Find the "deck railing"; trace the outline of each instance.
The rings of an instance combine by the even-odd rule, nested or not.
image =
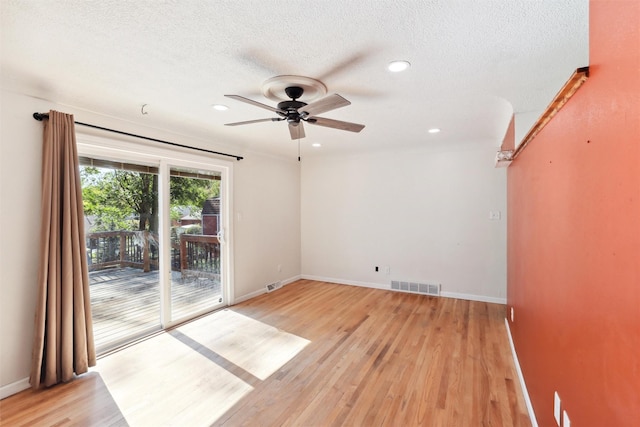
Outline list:
[[[107,232],[88,233],[86,237],[88,262],[90,271],[94,271],[114,267],[128,267],[139,268],[146,272],[158,269],[159,262],[158,235],[147,231],[111,231]],[[220,264],[220,246],[217,236],[181,234],[178,242],[172,242],[171,255],[172,270],[184,272],[198,272],[219,274]]]
[[[181,271],[189,270],[212,273],[219,273],[220,263],[220,245],[217,237],[209,235],[198,235],[182,234],[180,237],[180,265]]]

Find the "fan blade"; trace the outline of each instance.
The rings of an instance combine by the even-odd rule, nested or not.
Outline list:
[[[367,56],[369,56],[374,52],[370,47],[369,49],[356,52],[350,56],[341,60],[341,61],[334,65],[329,69],[319,75],[314,77],[320,81],[324,81],[328,80],[336,75],[341,73],[350,68],[354,68],[365,60]]]
[[[308,116],[319,114],[342,107],[352,104],[348,100],[337,94],[333,94],[311,103],[298,109],[299,113],[306,112]]]
[[[237,95],[225,95],[223,96],[227,97],[243,102],[262,108],[278,113],[283,111],[278,109],[262,103]]]
[[[271,121],[278,121],[285,120],[282,118],[268,118],[264,119],[259,119],[247,121],[238,122],[230,123],[225,124],[225,126],[234,126],[250,124],[255,123]]]
[[[300,122],[296,124],[292,123],[289,123],[288,127],[291,135],[291,139],[294,140],[300,139],[306,137],[305,133],[302,120]]]
[[[348,131],[355,132],[359,132],[366,126],[364,125],[325,118],[319,117],[312,117],[307,119],[307,122],[311,124],[327,127]]]

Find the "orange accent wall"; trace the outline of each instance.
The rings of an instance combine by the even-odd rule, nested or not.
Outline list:
[[[538,423],[542,426],[556,426],[553,416],[553,395],[556,390],[574,426],[640,426],[640,1],[591,1],[590,6],[590,77],[574,96],[508,168],[508,307],[515,307],[514,323],[509,320],[515,346]]]

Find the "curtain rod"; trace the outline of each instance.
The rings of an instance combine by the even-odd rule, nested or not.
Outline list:
[[[142,139],[156,142],[168,145],[195,150],[208,153],[230,157],[234,157],[238,161],[242,160],[244,157],[236,155],[209,150],[191,146],[184,145],[172,142],[139,135],[122,131],[112,129],[90,124],[74,121],[75,124],[105,131]],[[36,120],[41,121],[49,117],[48,113],[41,113],[35,112],[32,117]]]

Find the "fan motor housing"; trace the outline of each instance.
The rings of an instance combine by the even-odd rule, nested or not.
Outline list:
[[[285,111],[297,111],[299,108],[307,105],[306,103],[299,101],[292,100],[288,101],[283,101],[277,104],[278,109]]]

